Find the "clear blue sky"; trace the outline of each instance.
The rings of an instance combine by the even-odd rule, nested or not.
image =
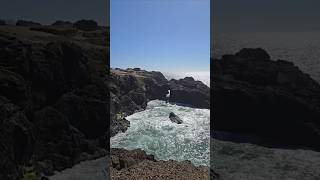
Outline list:
[[[111,0],[110,3],[111,12],[110,16],[111,38],[111,67],[118,67],[122,68],[133,67],[139,67],[148,70],[156,70],[169,72],[180,71],[209,71],[210,41],[210,0]]]

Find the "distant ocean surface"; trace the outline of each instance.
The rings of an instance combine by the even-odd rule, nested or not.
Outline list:
[[[210,109],[201,109],[193,108],[170,104],[159,100],[153,100],[148,103],[146,110],[134,114],[130,116],[126,117],[130,122],[130,126],[125,133],[119,133],[115,136],[111,138],[111,147],[115,148],[134,149],[140,148],[146,151],[146,153],[155,155],[155,158],[159,160],[168,160],[170,159],[180,161],[189,160],[196,165],[204,165],[209,166],[210,154],[210,147],[209,143],[210,139]],[[183,124],[177,124],[170,121],[169,116],[169,112],[173,112],[183,120]]]
[[[209,87],[210,87],[210,71],[197,71],[193,72],[163,72],[164,76],[169,80],[174,79],[182,79],[186,77],[192,77],[196,80],[202,81],[205,84]]]
[[[232,54],[238,51],[243,48],[255,48],[260,47],[266,50],[271,56],[275,60],[280,59],[290,61],[294,63],[304,72],[310,74],[312,78],[319,82],[320,82],[320,32],[272,32],[264,33],[232,33],[218,34],[214,37],[214,47],[211,53],[214,58],[218,58],[225,54]]]

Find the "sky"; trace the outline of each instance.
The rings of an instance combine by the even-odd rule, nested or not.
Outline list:
[[[136,67],[148,70],[155,70],[169,72],[204,71],[209,71],[210,53],[210,0],[111,0],[110,5],[111,9],[110,13],[111,33],[111,56],[110,63],[113,68],[117,67],[121,68]]]
[[[50,24],[58,20],[67,20],[73,22],[82,19],[91,19],[97,21],[101,25],[105,26],[109,24],[109,0],[1,0],[0,13],[0,19],[13,20],[23,19],[24,20],[30,20],[42,23],[43,24]]]
[[[215,32],[288,32],[311,31],[320,31],[320,0],[214,0],[211,4],[211,10],[212,16],[211,23],[212,27]]]

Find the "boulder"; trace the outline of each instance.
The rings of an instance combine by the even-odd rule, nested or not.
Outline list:
[[[175,123],[180,124],[184,122],[176,115],[172,112],[170,112],[169,117],[170,120]]]
[[[173,79],[169,81],[170,87],[170,92],[171,92],[169,100],[171,102],[179,103],[189,105],[193,107],[200,108],[205,108],[209,109],[210,107],[210,88],[200,81],[196,81],[191,77],[186,77],[186,78],[178,80]]]
[[[92,20],[80,20],[76,22],[73,25],[73,27],[79,29],[79,30],[88,31],[94,31],[98,29],[98,25],[97,22],[96,22]]]

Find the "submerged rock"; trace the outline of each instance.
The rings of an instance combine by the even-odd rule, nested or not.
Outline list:
[[[169,117],[172,122],[179,124],[183,123],[183,121],[176,115],[172,112],[170,112]]]

